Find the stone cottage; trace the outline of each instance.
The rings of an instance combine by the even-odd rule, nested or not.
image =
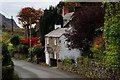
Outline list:
[[[64,34],[67,29],[68,28],[58,28],[60,29],[56,29],[52,31],[46,35],[45,36],[45,50],[46,64],[47,64],[51,65],[52,63],[52,59],[57,65],[57,60],[59,59],[63,59],[67,58],[74,59],[74,60],[78,57],[80,56],[80,51],[76,49],[69,50],[67,47],[67,42],[65,37]]]

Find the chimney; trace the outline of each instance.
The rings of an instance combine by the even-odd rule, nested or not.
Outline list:
[[[62,16],[63,16],[68,13],[69,13],[69,9],[68,6],[63,6],[62,12]]]
[[[76,7],[80,7],[80,2],[76,2]]]
[[[55,25],[55,29],[57,29],[61,28],[61,25]]]
[[[76,13],[79,9],[80,11],[80,5],[81,7],[80,2],[76,2],[75,11]]]

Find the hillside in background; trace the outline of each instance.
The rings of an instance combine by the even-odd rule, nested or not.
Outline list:
[[[0,28],[3,27],[1,28],[6,27],[12,27],[11,23],[11,19],[6,18],[5,16],[0,13]],[[13,21],[13,27],[18,28],[19,28],[14,20]]]
[[[23,28],[13,28],[13,36],[15,34],[20,36],[23,37],[24,37],[25,29]],[[12,29],[10,28],[2,28],[2,32],[4,32],[8,33],[8,36],[11,37],[12,35],[11,36]]]

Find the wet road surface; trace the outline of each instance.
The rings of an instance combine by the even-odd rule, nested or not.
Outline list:
[[[72,73],[59,70],[51,67],[47,67],[35,64],[27,62],[28,61],[20,60],[13,60],[15,67],[15,71],[19,76],[21,78],[80,78],[80,76]]]

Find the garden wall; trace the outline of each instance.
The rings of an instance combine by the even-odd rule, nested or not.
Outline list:
[[[94,62],[95,61],[80,61],[76,63],[69,63],[65,62],[67,63],[63,62],[58,62],[58,68],[66,71],[76,73],[82,76],[89,78],[108,78],[112,80],[116,79],[114,78],[118,79],[118,78],[117,74],[116,76],[114,72],[108,72],[104,66],[102,66],[102,64]],[[119,78],[120,80],[120,77]]]
[[[25,58],[23,59],[27,58],[27,55],[26,54],[15,53],[14,56],[14,57],[19,58]]]

